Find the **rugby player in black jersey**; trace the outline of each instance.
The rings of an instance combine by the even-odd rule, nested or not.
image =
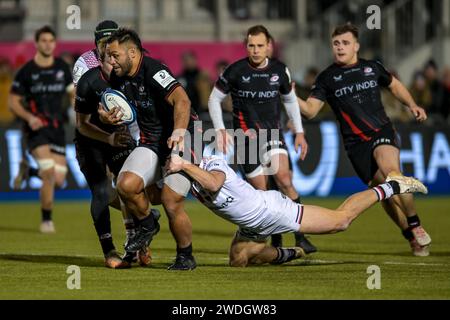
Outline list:
[[[222,141],[232,142],[225,129],[220,108],[220,104],[230,92],[233,103],[233,124],[235,129],[242,129],[247,136],[244,148],[246,149],[242,152],[240,146],[236,143],[235,152],[241,165],[247,180],[255,189],[267,190],[268,176],[272,175],[280,191],[293,200],[300,202],[300,198],[292,183],[292,179],[289,167],[288,151],[281,132],[280,119],[280,97],[295,128],[295,151],[301,146],[301,160],[305,158],[307,151],[307,145],[304,135],[297,101],[289,72],[286,66],[278,60],[269,58],[272,37],[264,26],[258,25],[248,29],[246,39],[246,45],[248,57],[229,65],[217,81],[209,99],[208,107],[213,123],[218,135],[219,151],[225,151]],[[301,234],[297,234],[296,245],[304,248],[305,252],[313,252],[317,249]],[[268,129],[268,140],[266,146],[261,139],[261,129]],[[257,161],[250,161],[251,151],[257,143]],[[271,170],[267,167],[277,167],[277,170]],[[279,238],[276,245],[282,244]],[[276,136],[270,136],[276,131]],[[245,159],[241,156],[245,152]]]
[[[26,63],[18,72],[13,82],[9,99],[9,105],[12,112],[23,120],[23,129],[27,147],[39,166],[39,175],[42,180],[42,186],[40,190],[40,195],[42,218],[42,222],[39,230],[44,233],[54,233],[55,229],[52,219],[52,211],[54,199],[54,189],[63,185],[67,171],[65,152],[65,134],[63,126],[63,98],[66,93],[71,95],[70,102],[73,98],[73,87],[71,73],[67,64],[62,60],[53,56],[56,45],[56,36],[54,30],[46,25],[35,32],[35,42],[37,51],[33,59]]]
[[[77,84],[75,106],[77,122],[77,127],[75,140],[76,144],[77,158],[81,169],[87,181],[92,194],[91,207],[91,213],[96,231],[105,257],[105,266],[112,268],[125,268],[130,267],[133,260],[137,259],[141,265],[147,265],[152,261],[147,248],[143,248],[136,257],[136,253],[127,253],[122,260],[115,249],[111,233],[110,213],[109,209],[110,199],[113,194],[111,188],[111,182],[106,171],[107,167],[113,175],[117,176],[125,160],[134,148],[136,143],[128,127],[124,125],[120,126],[108,125],[101,122],[100,115],[102,111],[97,109],[103,93],[110,85],[108,81],[112,66],[104,59],[106,43],[97,45],[100,66],[90,69],[82,75]],[[111,110],[112,114],[116,110]],[[159,215],[159,212],[153,213]]]
[[[117,186],[120,195],[125,204],[139,220],[139,226],[136,236],[132,238],[126,249],[130,251],[136,251],[149,242],[159,229],[159,225],[155,218],[150,214],[150,204],[143,189],[149,185],[155,182],[159,179],[160,170],[173,150],[190,156],[191,150],[185,150],[186,130],[197,117],[191,112],[190,101],[185,91],[166,66],[155,60],[144,55],[144,50],[138,35],[132,30],[122,28],[112,34],[108,40],[106,49],[109,60],[113,67],[111,78],[112,87],[123,92],[129,101],[135,105],[137,113],[137,119],[140,131],[140,139],[138,147],[132,152],[125,162],[119,174]],[[189,179],[183,175],[178,173],[163,176],[164,184],[161,191],[161,200],[169,219],[170,229],[177,243],[177,256],[175,262],[168,268],[172,270],[190,270],[196,268],[196,263],[192,253],[192,228],[190,220],[184,209],[184,199],[190,189],[191,184]],[[197,159],[192,162],[199,162],[202,155]]]
[[[399,144],[397,134],[382,105],[380,92],[382,87],[389,89],[393,95],[410,109],[417,121],[421,122],[427,119],[426,112],[416,104],[413,98],[403,84],[389,73],[379,62],[366,60],[358,58],[358,53],[360,46],[358,39],[358,29],[349,23],[336,28],[332,35],[332,45],[335,61],[336,62],[319,74],[310,96],[306,101],[299,99],[301,111],[308,119],[313,118],[320,110],[326,101],[330,104],[340,124],[340,128],[347,154],[356,172],[362,181],[370,186],[376,185],[384,182],[389,172],[395,171],[400,173]],[[404,236],[409,242],[415,256],[428,256],[431,239],[420,223],[412,195],[400,195],[382,203],[385,210],[401,229]]]

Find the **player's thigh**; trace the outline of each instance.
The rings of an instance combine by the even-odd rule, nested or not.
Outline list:
[[[31,150],[31,153],[35,160],[48,159],[52,159],[52,152],[49,144],[44,144],[36,147]]]
[[[142,191],[147,186],[155,182],[160,176],[160,166],[158,157],[154,151],[144,147],[137,147],[130,154],[125,161],[119,173],[118,182],[118,188],[123,190],[128,189],[140,181],[142,181]]]
[[[300,229],[299,231],[304,233],[311,234],[321,234],[332,233],[340,231],[347,225],[348,221],[345,215],[341,211],[333,210],[316,206],[305,205],[301,219]]]
[[[400,171],[400,153],[398,148],[394,146],[390,145],[380,145],[373,150],[373,156],[376,162],[381,173],[386,176],[392,171]]]

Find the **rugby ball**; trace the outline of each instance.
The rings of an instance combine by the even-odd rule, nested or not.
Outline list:
[[[123,115],[121,119],[124,124],[130,124],[136,120],[136,114],[135,107],[130,103],[122,92],[110,88],[106,89],[101,98],[102,104],[106,111],[110,111],[114,107],[119,107]]]

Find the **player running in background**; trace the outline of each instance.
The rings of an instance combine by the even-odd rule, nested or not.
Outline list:
[[[427,116],[424,110],[416,104],[408,91],[401,82],[391,75],[379,62],[366,60],[358,58],[359,45],[358,38],[359,33],[357,28],[349,23],[336,28],[332,35],[332,45],[335,63],[319,74],[310,96],[306,102],[300,99],[301,112],[309,119],[313,118],[320,110],[326,101],[330,104],[340,124],[340,128],[347,154],[356,172],[362,181],[368,185],[373,186],[383,182],[390,171],[400,172],[399,143],[396,133],[390,120],[387,116],[381,101],[380,87],[388,88],[395,97],[407,106],[419,122],[426,120]],[[401,229],[404,236],[409,242],[415,256],[428,256],[431,239],[420,223],[412,195],[401,195],[382,202],[383,207],[393,220]]]
[[[304,136],[300,113],[298,109],[298,104],[288,68],[278,60],[270,58],[272,37],[264,26],[258,25],[248,29],[246,39],[247,57],[230,65],[218,79],[210,96],[208,106],[210,115],[217,133],[219,151],[225,152],[224,143],[232,143],[232,139],[227,133],[223,122],[220,104],[230,92],[233,103],[233,124],[235,129],[241,128],[247,136],[245,146],[245,159],[239,158],[240,148],[236,143],[235,150],[247,180],[254,188],[267,191],[268,175],[272,175],[280,191],[296,202],[300,202],[300,198],[292,183],[287,148],[283,138],[280,121],[280,95],[288,115],[295,127],[295,140],[294,144],[296,152],[301,147],[301,160],[305,158],[308,146]],[[317,249],[301,234],[296,234],[296,245],[304,247],[305,251],[309,253]],[[250,163],[250,149],[257,143],[257,156],[256,163]],[[261,141],[261,129],[268,130],[268,141],[265,146]],[[268,172],[267,166],[277,167],[276,172]],[[277,136],[270,136],[273,131],[278,131]],[[251,128],[255,131],[255,135],[249,134]],[[278,246],[281,242],[281,238],[278,237],[278,241]]]
[[[65,94],[73,95],[74,93],[71,73],[68,66],[63,60],[54,57],[54,52],[56,45],[56,35],[53,29],[48,26],[44,26],[35,32],[35,42],[37,51],[33,59],[26,63],[18,72],[13,82],[9,99],[9,105],[12,112],[23,120],[26,144],[31,154],[38,164],[39,168],[39,175],[43,181],[40,193],[42,220],[39,230],[44,233],[51,233],[55,232],[52,214],[55,187],[61,187],[64,183],[67,171],[65,152],[65,134],[63,126],[64,111],[62,101]]]
[[[112,87],[119,90],[136,106],[137,120],[141,134],[138,147],[132,152],[125,162],[119,174],[117,185],[118,191],[126,206],[132,210],[140,225],[136,234],[130,241],[126,249],[130,251],[137,251],[149,242],[159,229],[159,225],[155,218],[150,214],[150,204],[144,190],[159,179],[161,167],[170,155],[172,149],[184,151],[186,155],[191,155],[191,150],[185,150],[186,134],[186,129],[193,129],[192,121],[197,119],[196,113],[191,112],[190,101],[185,91],[166,66],[151,58],[146,56],[138,35],[132,30],[122,28],[112,34],[107,43],[107,54],[112,65],[111,81]],[[168,268],[172,270],[190,270],[196,268],[196,263],[192,253],[192,228],[190,220],[184,209],[184,200],[190,188],[190,180],[181,174],[164,175],[164,183],[161,193],[161,200],[169,219],[169,226],[177,244],[177,256],[175,262]]]
[[[183,171],[193,179],[192,192],[202,203],[220,217],[239,226],[231,245],[229,261],[230,265],[236,267],[243,267],[253,264],[273,263],[278,264],[287,262],[305,255],[304,251],[300,247],[290,248],[274,247],[266,244],[266,239],[272,234],[277,234],[289,232],[300,232],[308,234],[319,234],[334,233],[346,230],[353,220],[376,203],[388,199],[397,194],[417,192],[427,193],[426,187],[418,180],[395,173],[390,173],[385,182],[371,189],[353,195],[335,210],[309,205],[303,205],[293,201],[278,191],[265,191],[257,190],[240,178],[227,164],[225,160],[217,157],[204,158],[199,167],[179,157],[175,156],[172,162],[168,163],[168,172],[178,172]]]

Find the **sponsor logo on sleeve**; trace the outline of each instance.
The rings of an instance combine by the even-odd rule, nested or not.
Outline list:
[[[174,78],[170,75],[168,71],[164,70],[159,70],[153,77],[153,79],[160,84],[163,88],[167,88],[171,83],[175,81],[175,78]]]

